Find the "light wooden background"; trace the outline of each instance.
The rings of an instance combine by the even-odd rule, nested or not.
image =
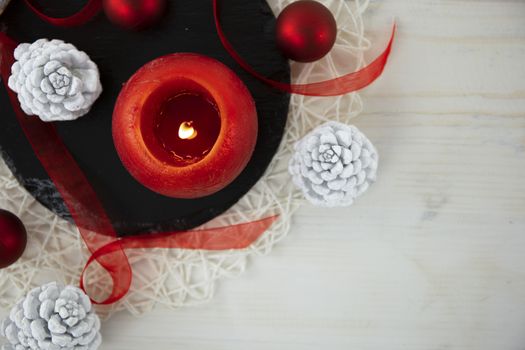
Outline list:
[[[122,313],[104,324],[104,350],[182,349],[187,350],[319,350],[398,350],[525,350],[525,1],[386,0],[373,2],[367,17],[367,27],[383,33],[388,29],[385,20],[395,15],[399,25],[398,38],[390,64],[383,78],[365,91],[365,113],[354,121],[378,146],[381,156],[379,182],[351,209],[323,210],[305,207],[297,214],[292,232],[268,257],[254,259],[243,278],[221,282],[216,298],[208,305],[174,311],[160,309],[138,320]]]

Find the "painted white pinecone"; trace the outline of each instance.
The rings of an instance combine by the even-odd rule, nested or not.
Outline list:
[[[3,13],[8,4],[9,4],[10,0],[0,0],[0,16]]]
[[[11,310],[10,315],[0,326],[0,333],[8,339],[10,345],[5,345],[2,350],[97,350],[101,343],[100,321],[93,309],[89,297],[78,288],[71,286],[64,287],[56,283],[50,283],[33,290]]]
[[[365,135],[355,127],[337,122],[328,122],[317,128],[295,144],[295,153],[290,163],[289,170],[293,178],[294,183],[302,190],[305,196],[312,204],[325,207],[348,206],[352,204],[356,198],[366,191],[370,185],[376,178],[378,163],[378,155],[375,148]]]
[[[44,121],[53,121],[74,120],[88,113],[92,105],[102,92],[98,68],[85,52],[79,51],[71,44],[58,40],[40,39],[31,44],[25,43],[21,44],[15,49],[14,56],[16,60],[11,69],[11,75],[8,82],[9,87],[18,94],[18,98],[23,111],[29,115],[37,115]]]

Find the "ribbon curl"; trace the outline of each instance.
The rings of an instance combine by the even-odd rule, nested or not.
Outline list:
[[[256,71],[252,66],[243,59],[233,46],[222,29],[220,17],[220,0],[213,0],[213,11],[215,24],[218,36],[224,48],[239,65],[250,74],[273,88],[286,92],[310,96],[338,96],[359,90],[369,85],[377,79],[382,73],[387,63],[392,47],[396,30],[396,25],[394,24],[391,36],[386,48],[377,58],[368,65],[359,70],[342,76],[337,78],[319,82],[306,84],[289,84],[273,80]],[[102,0],[88,0],[88,3],[78,12],[70,17],[62,18],[49,17],[36,8],[32,0],[25,0],[26,4],[42,19],[47,22],[59,26],[75,26],[84,24],[99,12],[102,8]]]
[[[118,238],[110,220],[89,181],[60,138],[53,124],[43,122],[36,116],[29,117],[22,111],[16,95],[7,85],[10,74],[11,67],[15,60],[13,56],[17,43],[0,31],[0,74],[18,121],[35,154],[62,197],[91,255],[81,275],[80,287],[85,290],[84,275],[88,267],[96,261],[109,273],[113,283],[110,295],[104,300],[99,302],[92,299],[93,303],[107,305],[120,301],[129,291],[132,280],[132,271],[125,249],[152,248],[172,248],[214,250],[244,249],[257,240],[278,218],[274,216],[257,221],[225,227],[191,231],[177,231],[123,238]]]
[[[256,221],[230,226],[190,231],[173,232],[161,233],[153,235],[149,234],[123,238],[114,241],[102,247],[93,253],[87,262],[82,272],[80,283],[80,287],[85,291],[84,282],[84,276],[87,270],[92,263],[112,254],[118,254],[124,250],[132,249],[153,248],[159,248],[182,249],[215,251],[224,250],[235,250],[246,249],[253,243],[258,240],[263,233],[266,232],[277,219],[277,216],[272,216]],[[121,285],[126,288],[121,288],[114,292],[112,296],[100,304],[110,304],[119,300],[127,294],[131,284],[131,271],[126,269],[126,264],[121,267],[117,265],[121,270],[115,272],[108,270],[113,281],[113,285]]]
[[[392,47],[396,30],[396,25],[394,24],[389,42],[385,50],[371,63],[358,71],[347,74],[337,78],[319,82],[306,84],[290,84],[277,81],[271,79],[258,72],[252,67],[241,57],[227,38],[222,28],[220,18],[219,0],[213,0],[213,6],[214,18],[217,32],[221,42],[226,50],[243,69],[259,80],[276,89],[291,93],[310,96],[338,96],[362,89],[376,80],[382,73],[388,60]]]
[[[24,0],[27,6],[38,16],[43,20],[55,26],[70,27],[83,25],[100,12],[102,8],[102,0],[89,0],[84,7],[74,14],[70,16],[62,18],[54,17],[49,16],[40,11],[35,4],[33,0]]]

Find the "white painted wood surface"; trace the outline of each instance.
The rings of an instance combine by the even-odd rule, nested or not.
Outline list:
[[[320,210],[305,206],[297,215],[292,233],[267,257],[254,259],[245,275],[240,279],[221,282],[216,298],[208,305],[174,311],[160,309],[138,320],[122,313],[104,324],[105,343],[101,350],[170,349],[205,350],[307,350],[311,349],[410,350],[525,350],[525,1],[388,0],[373,2],[367,17],[367,28],[387,28],[384,19],[395,14],[399,25],[398,37],[390,64],[381,80],[365,91],[365,113],[354,121],[377,145],[381,155],[380,181],[350,209]]]

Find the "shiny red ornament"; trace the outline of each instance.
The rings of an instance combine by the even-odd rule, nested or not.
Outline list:
[[[143,29],[150,26],[158,21],[162,16],[165,11],[167,2],[166,0],[103,0],[103,6],[106,16],[114,23],[126,29]]]
[[[27,243],[27,234],[24,226],[20,219],[15,215],[8,211],[0,209],[0,269],[5,268],[13,264],[20,258],[24,251]]]
[[[286,7],[280,14],[277,19],[276,30],[276,40],[278,48],[282,51],[285,56],[295,61],[302,62],[311,62],[316,61],[322,58],[332,49],[337,37],[337,24],[330,10],[320,3],[316,1],[308,0],[302,0],[293,3]]]

